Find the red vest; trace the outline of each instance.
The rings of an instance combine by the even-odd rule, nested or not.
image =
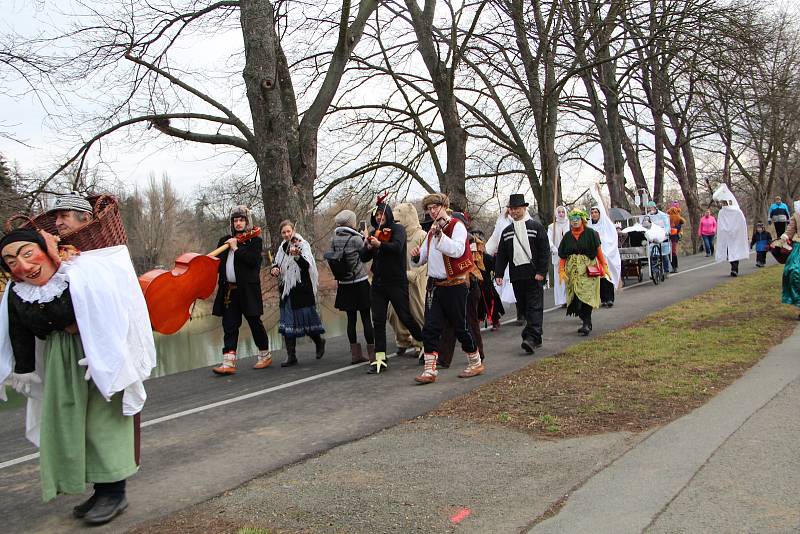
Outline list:
[[[468,237],[465,244],[465,250],[461,257],[457,258],[452,258],[443,254],[443,257],[448,279],[452,279],[458,277],[463,277],[472,270],[474,266],[474,262],[472,258],[472,253]],[[442,230],[444,234],[451,238],[454,230],[457,224],[462,224],[464,223],[455,217],[451,217],[450,221]],[[429,241],[428,246],[430,247],[431,236],[429,235],[428,239]]]

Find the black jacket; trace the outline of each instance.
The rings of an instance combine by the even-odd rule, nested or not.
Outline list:
[[[514,227],[513,223],[506,227],[502,232],[495,260],[495,272],[497,276],[502,276],[508,264],[511,281],[532,280],[536,274],[546,276],[549,267],[550,257],[550,246],[546,231],[542,224],[530,218],[525,223],[531,254],[531,261],[519,266],[514,265],[514,243],[517,238],[514,235]],[[519,239],[526,238],[520,234]]]
[[[360,257],[363,262],[372,261],[371,271],[373,275],[372,286],[408,285],[407,272],[407,255],[406,234],[404,226],[395,222],[390,206],[387,205],[383,207],[386,218],[383,228],[392,229],[391,241],[382,242],[380,247],[369,250],[365,244],[360,253]],[[373,214],[371,220],[372,228],[377,230],[378,226]]]
[[[260,237],[254,237],[244,243],[239,244],[234,256],[234,271],[239,294],[239,301],[244,316],[260,316],[263,312],[263,306],[260,279],[260,269],[262,261],[262,252],[263,242]],[[219,255],[220,263],[218,269],[218,288],[212,311],[213,315],[222,316],[224,307],[224,298],[226,278],[226,265],[230,248]],[[219,240],[218,246],[222,246],[231,236],[227,235]]]

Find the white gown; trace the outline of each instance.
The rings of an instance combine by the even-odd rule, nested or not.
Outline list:
[[[556,216],[556,221],[548,226],[548,237],[551,249],[551,259],[554,269],[554,274],[552,283],[554,292],[554,305],[559,306],[566,304],[566,285],[558,276],[560,260],[558,253],[558,248],[563,237],[566,233],[570,231],[568,217],[561,219]],[[564,206],[558,206],[556,210]]]

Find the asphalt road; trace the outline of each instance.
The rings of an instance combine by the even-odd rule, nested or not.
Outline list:
[[[423,414],[444,401],[585,339],[574,333],[579,325],[576,318],[565,318],[561,309],[546,312],[544,345],[533,357],[525,355],[519,347],[519,327],[504,326],[499,332],[485,332],[487,373],[467,381],[456,377],[464,362],[457,350],[452,369],[441,371],[439,381],[429,386],[414,386],[413,378],[419,370],[414,359],[392,358],[387,374],[365,376],[365,366],[349,366],[349,351],[346,338],[329,339],[326,357],[315,361],[312,346],[304,345],[299,351],[300,366],[284,370],[277,365],[284,355],[276,353],[276,365],[256,372],[244,360],[241,372],[231,377],[216,377],[206,368],[155,379],[147,383],[149,398],[142,417],[142,469],[128,481],[129,509],[109,526],[92,529],[97,532],[115,532],[205,500],[256,477]],[[0,412],[0,515],[5,533],[30,532],[68,532],[84,530],[81,523],[71,518],[70,509],[85,497],[66,495],[44,505],[41,500],[35,449],[23,438],[24,414],[22,408]],[[665,306],[694,295],[729,279],[727,263],[715,265],[701,255],[681,259],[681,272],[656,287],[646,280],[619,293],[614,308],[597,310],[594,317],[595,334],[619,328]],[[740,266],[741,276],[755,269],[751,259]],[[549,290],[545,301],[553,302]]]

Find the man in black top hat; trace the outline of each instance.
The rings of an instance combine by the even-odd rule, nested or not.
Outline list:
[[[514,222],[505,228],[502,233],[496,256],[495,273],[503,273],[508,265],[517,305],[524,313],[526,324],[522,332],[522,349],[531,354],[542,344],[543,304],[543,284],[547,273],[550,256],[550,249],[546,231],[542,224],[526,216],[529,205],[522,194],[511,194],[507,207]],[[502,286],[503,278],[497,277],[495,282]]]

